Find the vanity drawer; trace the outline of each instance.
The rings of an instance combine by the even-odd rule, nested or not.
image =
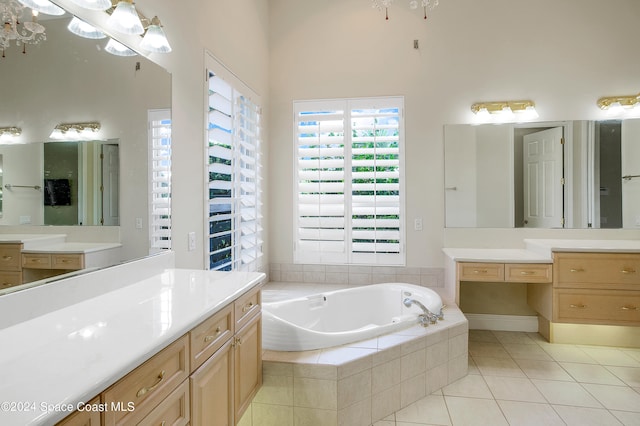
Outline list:
[[[84,268],[84,254],[51,254],[51,265],[52,269],[64,269],[75,270]]]
[[[26,253],[22,255],[22,264],[23,268],[32,269],[51,269],[51,258],[50,254]]]
[[[259,312],[261,308],[260,305],[261,301],[260,292],[260,288],[259,286],[239,297],[234,304],[235,330],[240,330],[253,316]]]
[[[215,352],[221,347],[230,339],[234,332],[234,325],[233,316],[234,310],[231,304],[219,312],[213,315],[196,327],[190,332],[191,372],[196,369]]]
[[[166,398],[143,419],[137,426],[156,426],[160,425],[173,426],[184,426],[188,424],[190,420],[190,414],[189,381],[185,380]]]
[[[22,248],[22,244],[0,244],[0,271],[20,271],[22,266],[21,253]]]
[[[121,411],[111,410],[104,412],[105,425],[126,425],[135,424],[141,420],[179,385],[189,376],[189,342],[188,335],[185,335],[173,343],[127,375],[103,393],[103,401],[110,407],[119,403],[125,408]],[[126,410],[130,403],[136,408],[130,412]]]
[[[552,264],[509,264],[509,263],[505,265],[505,281],[510,282],[541,283],[552,283]]]
[[[0,290],[14,286],[22,284],[22,272],[0,272]]]
[[[459,281],[477,281],[500,282],[504,281],[505,273],[505,265],[501,263],[476,263],[460,262],[458,265],[458,273]]]
[[[640,292],[636,291],[583,290],[560,289],[554,291],[554,305],[555,321],[561,322],[604,324],[640,325]]]
[[[640,254],[615,254],[593,253],[556,253],[554,257],[556,266],[554,286],[569,288],[611,288],[614,283],[617,290],[631,290],[640,289]]]
[[[56,426],[100,426],[100,420],[101,416],[99,410],[84,410],[80,411],[76,411],[68,416],[58,423],[56,423]],[[85,406],[91,406],[100,407],[100,400],[98,396],[85,404]]]

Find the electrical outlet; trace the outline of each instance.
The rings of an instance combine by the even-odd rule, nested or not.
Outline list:
[[[142,229],[143,227],[143,219],[141,218],[136,218],[135,221],[135,225],[136,229]]]
[[[20,216],[19,218],[19,222],[21,225],[26,224],[31,224],[31,216],[27,215],[23,216]]]
[[[194,251],[196,247],[196,237],[195,232],[189,232],[188,235],[188,251]]]
[[[414,230],[418,231],[422,231],[423,229],[423,224],[421,216],[420,218],[415,218],[414,223]]]

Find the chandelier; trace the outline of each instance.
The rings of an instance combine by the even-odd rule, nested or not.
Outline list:
[[[42,41],[46,40],[45,27],[37,22],[38,11],[33,10],[32,21],[21,22],[21,18],[25,7],[16,0],[3,0],[0,3],[0,15],[2,19],[3,26],[0,32],[0,47],[2,50],[2,57],[5,58],[5,50],[10,47],[12,41],[18,46],[22,45],[23,49],[23,53],[26,53],[26,44],[36,44]]]
[[[439,0],[410,0],[408,3],[410,9],[415,10],[420,6],[424,12],[424,19],[427,20],[427,9],[432,10],[439,5]],[[381,11],[384,7],[385,13],[385,19],[389,21],[388,9],[394,2],[396,0],[371,0],[372,4],[372,7],[377,9]]]

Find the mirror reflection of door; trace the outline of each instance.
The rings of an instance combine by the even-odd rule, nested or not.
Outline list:
[[[119,225],[119,147],[115,144],[103,144],[101,157],[102,167],[102,224],[106,226]]]
[[[564,226],[563,209],[564,200],[563,181],[563,127],[557,127],[525,135],[523,139],[523,149],[524,219],[523,223],[525,227],[544,228],[560,228]]]

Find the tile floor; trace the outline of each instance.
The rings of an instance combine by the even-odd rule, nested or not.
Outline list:
[[[640,426],[640,349],[551,344],[536,333],[506,332],[479,330],[469,330],[469,375],[457,381],[378,422],[373,426],[464,425],[480,426],[485,425],[531,425],[540,426],[565,425],[588,426],[633,425]]]

